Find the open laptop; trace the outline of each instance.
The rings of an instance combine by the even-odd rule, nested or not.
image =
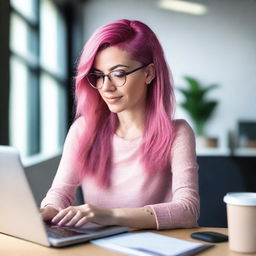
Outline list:
[[[20,160],[19,152],[15,148],[7,146],[0,146],[0,204],[1,208],[0,213],[0,232],[9,235],[34,242],[46,246],[61,247],[88,241],[94,239],[129,231],[127,227],[113,226],[103,226],[90,223],[86,224],[82,229],[64,228],[47,224],[42,220],[40,213],[35,201]]]

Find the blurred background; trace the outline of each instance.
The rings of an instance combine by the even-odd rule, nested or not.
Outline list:
[[[173,75],[177,102],[175,118],[185,118],[196,131],[196,120],[192,114],[194,105],[186,109],[180,104],[190,102],[190,97],[186,98],[180,89],[192,88],[191,98],[196,92],[195,84],[190,85],[184,77],[190,77],[203,88],[214,84],[218,86],[207,93],[205,101],[215,101],[214,105],[207,115],[203,134],[197,134],[198,142],[197,153],[201,169],[211,169],[211,173],[206,175],[206,179],[223,174],[234,190],[251,190],[256,189],[255,183],[249,183],[256,171],[256,81],[255,77],[256,71],[256,0],[190,0],[184,1],[164,0],[0,0],[0,121],[0,144],[15,146],[20,150],[24,164],[34,178],[41,172],[39,167],[34,171],[33,164],[45,163],[44,170],[52,169],[52,174],[48,176],[48,184],[52,178],[58,163],[66,133],[74,117],[73,90],[76,63],[85,42],[97,27],[113,20],[123,18],[140,20],[150,26],[158,37],[164,49],[165,55]],[[243,184],[235,186],[231,174],[224,171],[234,169],[234,180],[244,180],[239,176],[249,171]],[[202,137],[213,138],[213,143],[201,143]],[[200,190],[209,189],[208,185]],[[41,198],[42,188],[39,193]],[[216,188],[211,192],[216,193]]]
[[[72,90],[76,64],[78,57],[85,42],[97,27],[113,20],[122,18],[137,19],[146,23],[155,31],[164,49],[167,61],[173,74],[175,88],[184,88],[188,85],[184,77],[188,75],[203,85],[218,84],[217,88],[206,94],[209,99],[214,99],[217,103],[205,125],[204,134],[219,140],[210,148],[198,147],[198,154],[210,154],[227,155],[231,154],[230,147],[238,146],[238,136],[239,122],[244,121],[252,123],[249,129],[255,128],[256,112],[256,80],[254,76],[256,72],[256,29],[256,0],[206,0],[202,1],[144,0],[15,0],[6,1],[1,0],[1,106],[1,121],[0,144],[10,144],[18,147],[25,158],[39,153],[43,155],[52,155],[60,152],[68,128],[73,118],[73,99]],[[184,99],[182,94],[176,89],[177,106],[175,118],[186,118],[195,129],[190,113],[179,105]],[[254,154],[251,149],[248,154]]]

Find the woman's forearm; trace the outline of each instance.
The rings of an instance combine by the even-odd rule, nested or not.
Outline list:
[[[140,208],[121,208],[113,209],[113,223],[116,225],[127,226],[132,228],[143,229],[156,229],[157,225],[155,217],[153,212],[150,207],[142,207]]]
[[[76,206],[70,206],[60,211],[52,220],[53,223],[60,226],[81,227],[88,222],[91,222],[103,225],[119,225],[137,229],[156,229],[157,226],[154,214],[150,207],[132,208],[118,208],[114,209],[104,208],[93,205],[87,204]]]

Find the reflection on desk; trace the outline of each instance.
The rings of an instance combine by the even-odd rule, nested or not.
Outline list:
[[[0,233],[0,255],[9,256],[17,255],[22,256],[36,256],[57,256],[65,255],[80,256],[88,255],[97,256],[107,256],[124,255],[119,253],[101,248],[95,245],[88,243],[73,246],[60,249],[50,248],[45,247],[12,237]],[[198,240],[193,239],[190,237],[191,233],[201,231],[213,231],[222,233],[227,235],[228,231],[226,228],[195,228],[191,229],[181,229],[161,231],[150,231],[169,236],[190,241],[194,241],[198,242]],[[200,253],[200,256],[234,256],[249,255],[247,254],[243,254],[230,251],[228,247],[228,241],[223,243],[217,243],[214,247]],[[256,256],[256,254],[250,254],[250,256]],[[202,243],[208,243],[203,241],[202,241]]]

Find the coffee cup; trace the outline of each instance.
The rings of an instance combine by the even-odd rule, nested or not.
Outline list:
[[[229,246],[230,250],[238,252],[247,253],[256,253],[256,193],[239,192],[241,193],[227,193],[224,198],[224,202],[227,204],[227,216],[228,224],[229,242]]]

